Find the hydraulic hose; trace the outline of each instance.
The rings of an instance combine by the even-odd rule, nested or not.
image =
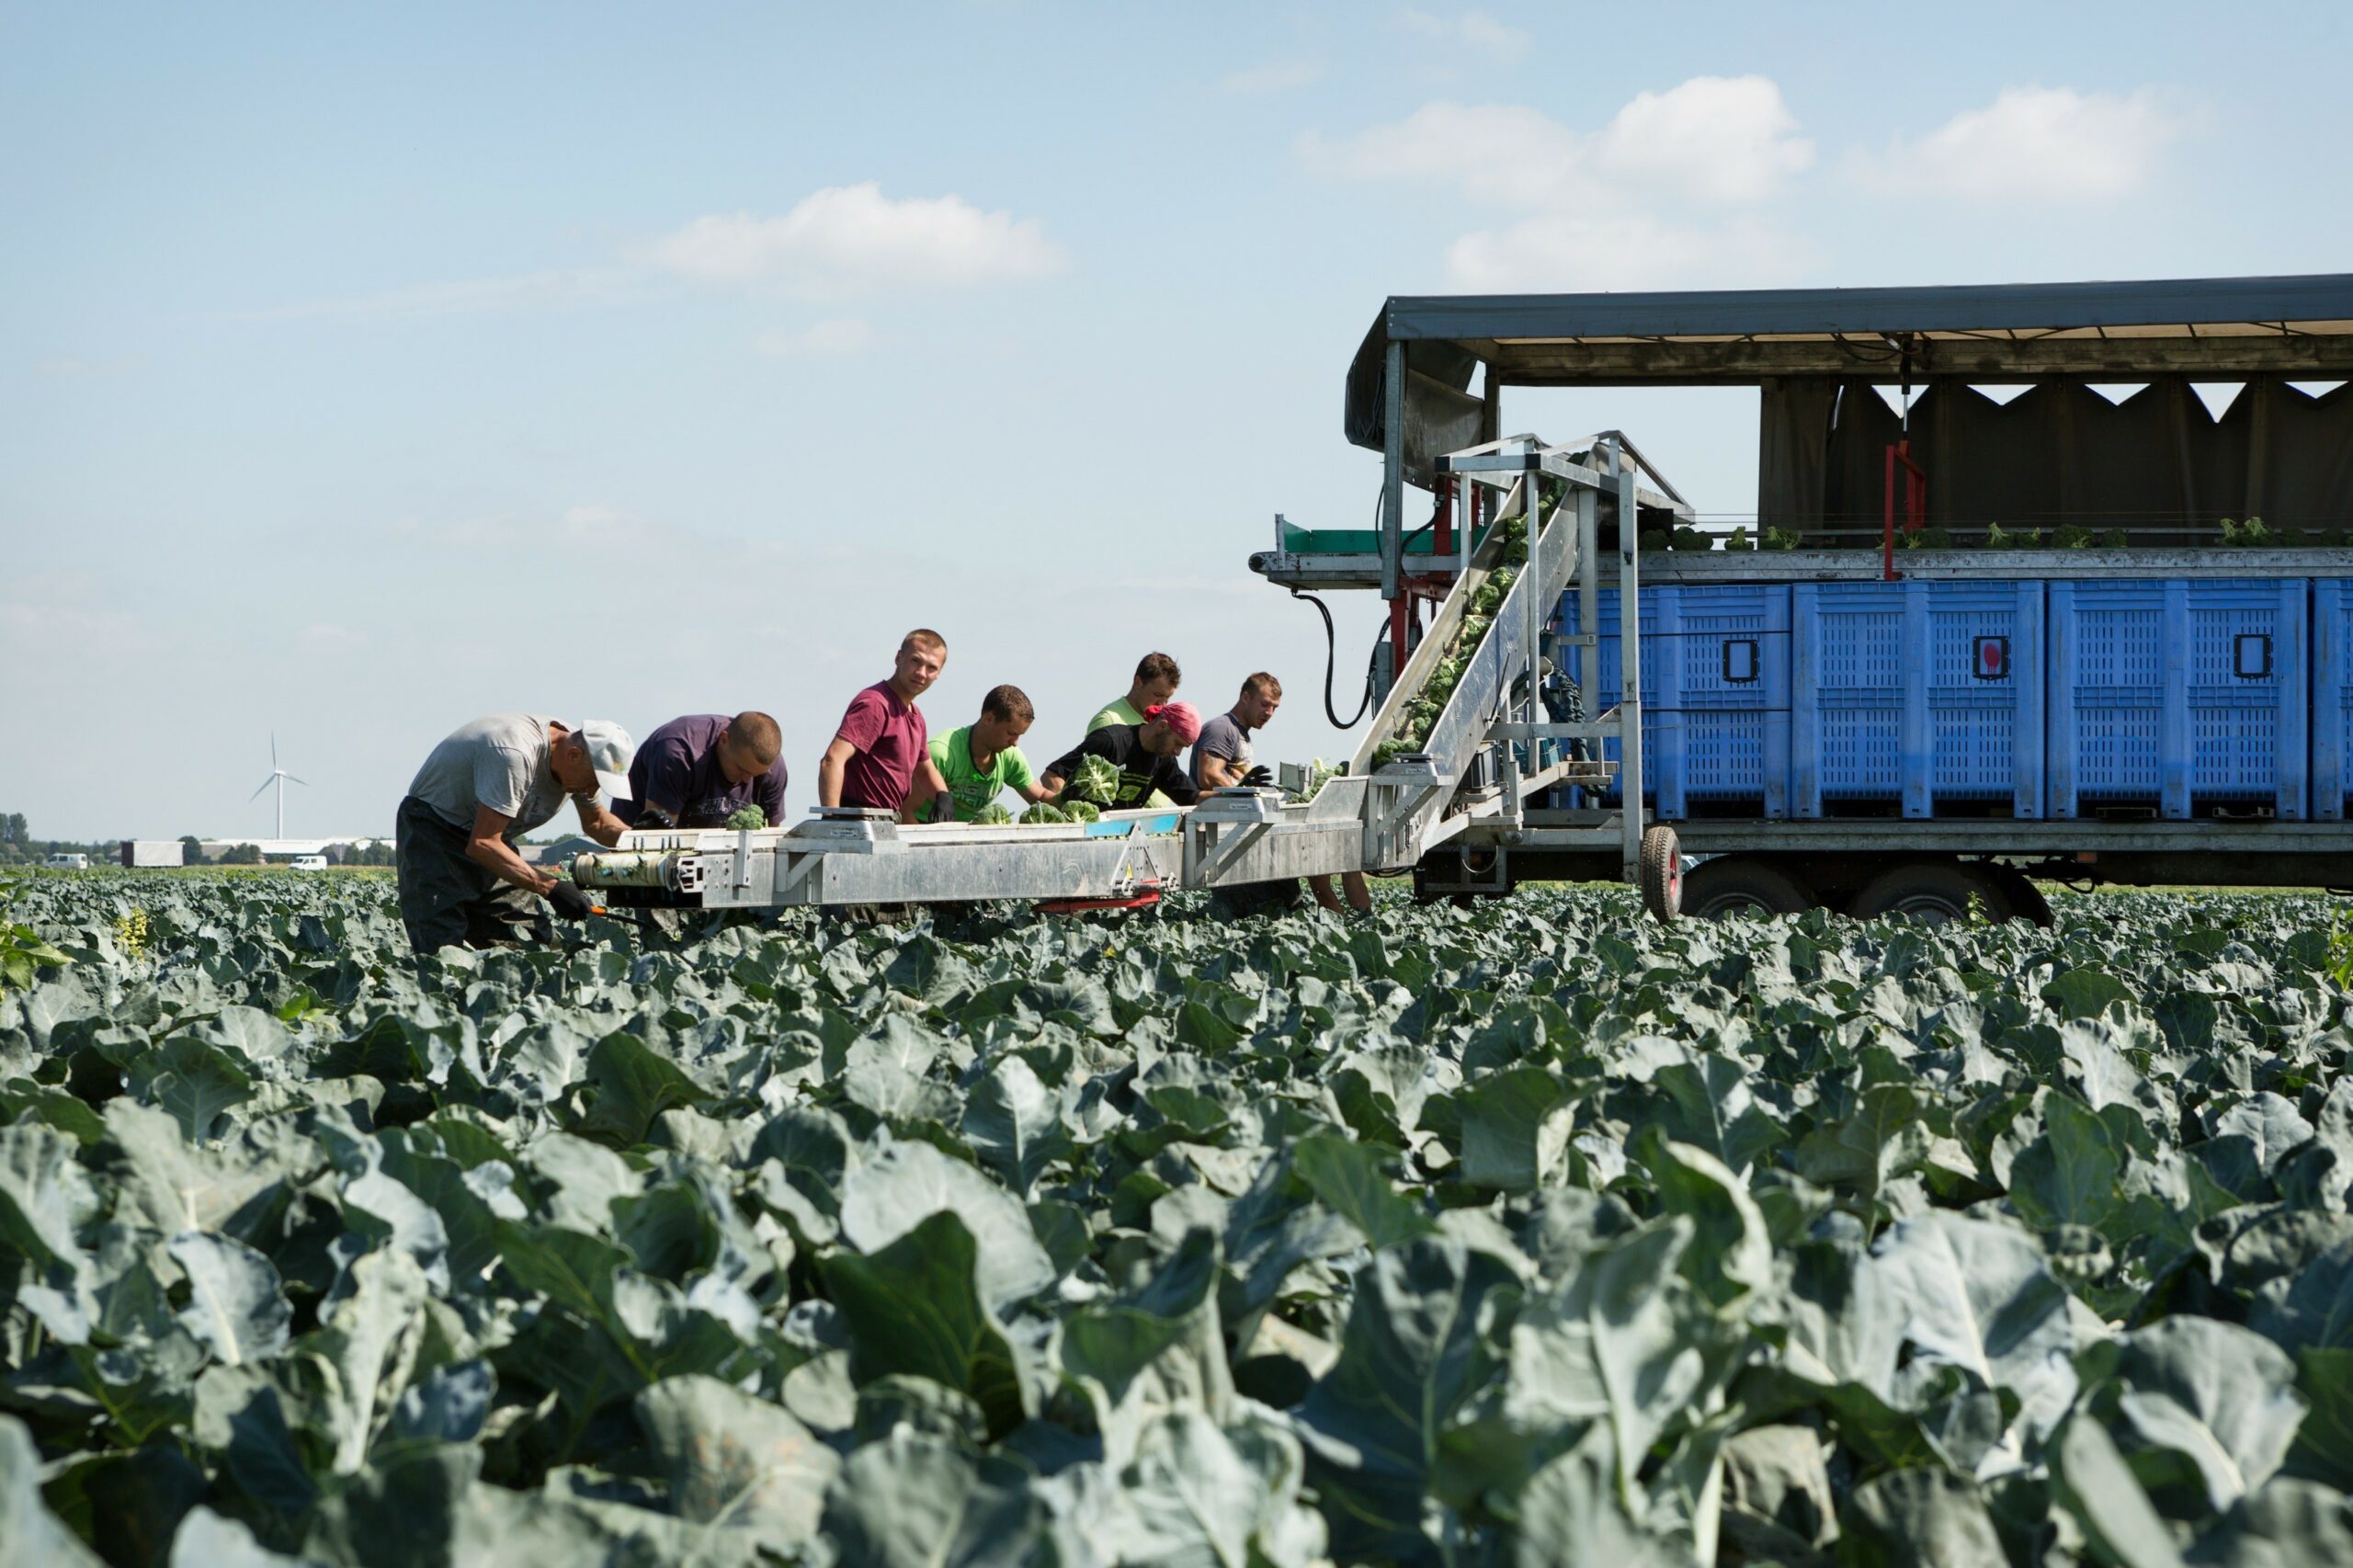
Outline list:
[[[1336,665],[1336,630],[1330,609],[1320,597],[1292,587],[1288,590],[1293,598],[1303,600],[1315,608],[1323,618],[1327,636],[1327,663],[1324,687],[1324,702],[1328,720],[1335,728],[1344,730],[1351,729],[1364,719],[1372,700],[1373,673],[1381,645],[1386,639],[1385,631],[1377,636],[1367,665],[1360,705],[1355,715],[1345,722],[1338,717],[1333,697],[1333,687]]]

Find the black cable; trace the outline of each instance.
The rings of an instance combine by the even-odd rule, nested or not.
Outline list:
[[[1338,718],[1333,698],[1333,685],[1336,665],[1336,630],[1330,609],[1319,597],[1305,593],[1294,586],[1288,589],[1292,597],[1310,603],[1320,612],[1326,629],[1327,643],[1327,665],[1324,686],[1324,700],[1327,718],[1334,727],[1346,731],[1361,722],[1370,709],[1372,698],[1373,673],[1381,642],[1385,637],[1385,632],[1376,637],[1372,653],[1368,662],[1360,706],[1356,715],[1345,722]]]

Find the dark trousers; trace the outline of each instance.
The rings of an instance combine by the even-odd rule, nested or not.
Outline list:
[[[447,823],[416,797],[403,801],[396,820],[397,887],[402,915],[414,950],[422,955],[452,944],[481,948],[549,942],[551,933],[546,904],[538,896],[501,880],[467,856],[468,832]]]

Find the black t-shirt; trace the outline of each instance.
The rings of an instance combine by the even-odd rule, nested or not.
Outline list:
[[[1120,768],[1120,782],[1108,809],[1120,810],[1141,807],[1155,790],[1178,804],[1192,804],[1199,800],[1199,790],[1176,758],[1155,754],[1144,747],[1137,725],[1109,725],[1093,732],[1080,745],[1044,770],[1062,779],[1066,787],[1078,769],[1082,756],[1092,756],[1104,758]]]

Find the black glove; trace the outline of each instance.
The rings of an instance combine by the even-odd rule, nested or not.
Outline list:
[[[546,896],[555,914],[568,920],[581,920],[595,913],[594,904],[586,893],[576,884],[569,881],[559,881]]]
[[[1275,780],[1271,770],[1264,765],[1257,765],[1249,769],[1239,781],[1240,787],[1253,789],[1264,789],[1275,787]]]

